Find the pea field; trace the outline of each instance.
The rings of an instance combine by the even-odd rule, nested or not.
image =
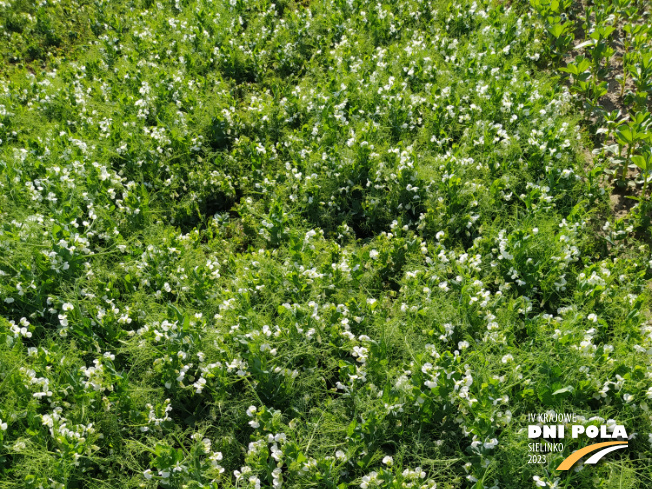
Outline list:
[[[652,4],[641,0],[0,0],[0,489],[224,489],[294,488],[643,489],[652,487],[652,175]],[[530,415],[574,414],[576,426],[625,426],[628,446],[593,465],[581,462],[566,471],[556,469],[567,456],[595,440],[564,438],[563,450],[533,455],[529,434]]]

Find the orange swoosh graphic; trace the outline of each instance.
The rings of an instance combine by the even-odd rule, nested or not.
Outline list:
[[[625,445],[629,442],[604,442],[590,445],[574,452],[568,457],[558,466],[556,470],[567,470],[571,468],[577,461],[585,455],[592,452],[605,447],[616,445]]]

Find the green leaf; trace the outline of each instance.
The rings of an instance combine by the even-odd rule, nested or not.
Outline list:
[[[640,155],[635,155],[631,157],[632,162],[638,167],[644,171],[648,172],[652,170],[650,163],[652,163],[650,160]]]
[[[616,136],[620,144],[629,144],[631,145],[634,141],[635,136],[633,130],[628,126],[622,126],[616,131]]]
[[[566,386],[566,387],[557,390],[552,393],[553,396],[559,395],[567,393],[571,393],[574,391],[574,387],[570,386]]]
[[[537,395],[540,401],[545,405],[552,405],[554,400],[550,389],[546,387],[539,389]]]
[[[347,436],[351,437],[354,434],[356,426],[357,426],[357,421],[353,419],[347,428]]]
[[[589,46],[593,45],[596,42],[593,40],[588,40],[576,46],[575,45],[575,49],[582,49]]]
[[[556,24],[554,25],[548,29],[549,33],[555,38],[559,38],[560,36],[564,34],[565,30],[563,26],[560,24]]]

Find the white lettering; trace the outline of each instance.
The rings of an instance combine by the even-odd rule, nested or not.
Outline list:
[[[616,425],[612,435],[614,439],[615,438],[619,438],[623,437],[624,438],[628,438],[628,436],[624,426],[622,425]]]
[[[544,425],[543,428],[543,438],[556,438],[556,426],[554,425]]]
[[[528,438],[537,438],[541,436],[541,427],[536,425],[529,425],[528,428]]]

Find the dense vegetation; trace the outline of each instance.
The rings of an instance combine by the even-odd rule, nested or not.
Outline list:
[[[312,1],[118,0],[0,1],[0,488],[338,488],[650,488],[652,435],[652,328],[649,321],[651,262],[647,178],[652,167],[649,108],[652,76],[649,12],[644,1],[557,2],[316,0]],[[576,413],[586,424],[625,424],[630,447],[595,465],[557,473],[559,462],[582,445],[576,439],[542,464],[528,464],[527,413]],[[613,211],[614,194],[635,198],[623,214]]]

